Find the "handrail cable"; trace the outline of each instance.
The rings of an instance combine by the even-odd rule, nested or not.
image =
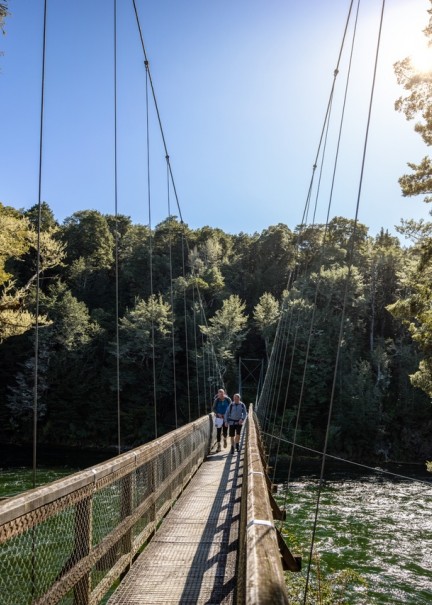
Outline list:
[[[414,482],[418,482],[432,487],[432,479],[428,480],[392,472],[378,467],[374,467],[361,463],[356,462],[348,459],[326,453],[326,457],[337,461],[349,464],[375,472],[392,476],[396,478],[405,479]],[[322,456],[325,452],[295,443],[296,447],[315,454]],[[283,437],[275,437],[286,444],[293,444],[294,442]],[[270,437],[271,435],[265,431],[261,431],[262,434]]]
[[[356,206],[353,231],[349,250],[348,261],[348,273],[346,278],[344,296],[340,324],[339,336],[335,361],[331,393],[322,459],[320,478],[315,511],[308,565],[304,597],[304,605],[306,605],[307,592],[309,581],[311,564],[315,539],[324,474],[330,428],[331,419],[333,408],[339,362],[343,336],[348,293],[348,287],[351,277],[355,243],[355,237],[357,230],[358,217],[363,180],[371,117],[374,94],[378,61],[385,4],[385,0],[382,0],[382,5],[376,50],[373,76],[369,104],[368,114],[363,151]]]

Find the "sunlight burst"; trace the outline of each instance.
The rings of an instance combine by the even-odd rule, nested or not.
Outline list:
[[[411,62],[413,67],[416,72],[422,73],[431,72],[432,70],[432,48],[428,47],[426,43],[422,44],[418,43],[412,50],[410,53]]]

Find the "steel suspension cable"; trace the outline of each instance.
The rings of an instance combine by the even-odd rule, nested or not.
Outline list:
[[[182,273],[184,282],[183,291],[183,306],[184,320],[185,342],[185,356],[186,366],[187,388],[188,416],[188,422],[191,423],[191,403],[190,380],[189,357],[189,349],[188,326],[187,315],[186,292],[186,279],[185,256],[185,247],[184,226],[183,224],[181,241],[182,245]]]
[[[284,426],[284,422],[288,399],[294,363],[295,353],[297,345],[298,332],[300,327],[301,310],[300,307],[297,311],[297,317],[294,332],[294,336],[291,355],[284,400],[279,431],[279,438],[277,442],[277,446],[274,466],[273,467],[273,483],[275,480],[281,440],[280,439]],[[290,462],[291,467],[293,456],[291,453]],[[295,417],[299,417],[298,412]],[[273,430],[272,435],[276,432]]]
[[[368,142],[376,79],[385,4],[385,0],[382,0],[382,3],[373,74],[365,136],[358,189],[356,204],[353,232],[350,245],[348,259],[348,273],[346,278],[339,333],[330,399],[323,451],[322,460],[313,527],[312,532],[312,537],[307,572],[304,600],[304,605],[306,605],[307,592],[310,575],[310,570],[316,533],[325,466],[334,400],[339,365],[340,355],[344,331],[344,327],[348,293],[348,289],[351,278],[357,228],[359,210]]]
[[[329,98],[326,109],[325,116],[320,136],[311,178],[306,199],[301,225],[304,227],[310,207],[310,203],[315,172],[317,168],[322,146],[325,146],[326,134],[328,131],[328,124],[330,120],[331,111],[335,89],[336,79],[339,73],[339,67],[344,47],[352,10],[353,0],[351,0],[345,26],[342,40],[340,48],[336,67],[333,73],[333,81]],[[305,361],[305,369],[307,365]]]
[[[337,144],[334,162],[331,186],[327,210],[327,214],[322,243],[320,248],[319,263],[318,261],[319,270],[318,272],[309,330],[304,368],[295,425],[293,443],[289,464],[287,483],[289,486],[293,463],[295,446],[299,424],[300,414],[303,398],[306,374],[315,320],[319,292],[321,281],[324,251],[326,246],[328,232],[328,228],[333,197],[333,193],[339,156],[340,145],[344,121],[345,111],[350,79],[351,69],[357,26],[360,2],[358,1],[351,45],[350,56],[345,87],[344,97],[339,127]],[[316,209],[315,204],[314,217]]]
[[[120,392],[120,373],[119,318],[119,256],[118,252],[119,246],[118,219],[118,131],[117,118],[118,114],[117,107],[117,0],[114,0],[114,191],[115,213],[115,304],[116,340],[116,384],[117,406],[117,446],[119,456],[121,452],[121,415]]]
[[[150,87],[159,127],[166,158],[170,179],[176,201],[178,211],[181,223],[184,223],[183,220],[180,204],[175,183],[167,145],[158,104],[154,85],[153,84],[153,80],[151,75],[150,66],[146,50],[139,16],[137,8],[136,1],[132,0],[133,7],[142,49],[144,58],[144,62],[146,70],[146,77]],[[197,288],[200,304],[202,307],[202,303],[198,287]],[[214,355],[214,348],[212,344],[211,346]],[[147,83],[146,86],[146,96],[148,95],[147,90]]]
[[[317,167],[326,130],[333,99],[336,81],[339,71],[339,67],[345,42],[345,38],[347,33],[353,4],[354,0],[351,0],[342,40],[340,48],[336,67],[333,74],[333,80],[328,102],[323,123],[316,154],[314,163],[312,168],[312,172],[301,222],[302,227],[306,224],[309,210],[315,175],[315,172]]]
[[[46,47],[47,15],[47,0],[44,0],[43,17],[42,50],[41,83],[40,112],[39,137],[38,187],[38,210],[36,264],[36,290],[35,313],[35,330],[34,353],[33,394],[33,436],[32,459],[32,478],[33,488],[36,488],[37,458],[38,416],[38,382],[39,360],[39,318],[40,296],[41,242],[41,219],[42,197],[42,176],[43,154],[44,115],[45,85]]]
[[[42,176],[43,154],[44,114],[45,88],[46,44],[47,18],[47,0],[44,0],[43,17],[42,50],[41,83],[39,134],[38,188],[38,210],[37,233],[36,260],[36,286],[35,319],[34,359],[33,376],[33,409],[32,428],[33,432],[32,455],[32,483],[34,489],[36,487],[37,461],[38,418],[39,346],[39,324],[40,290],[41,248],[41,219],[42,197]],[[31,531],[31,597],[33,602],[36,592],[36,529],[34,526]]]
[[[277,414],[278,404],[282,381],[284,365],[286,358],[288,338],[287,333],[290,329],[291,325],[291,314],[284,313],[284,315],[281,320],[281,324],[282,328],[279,340],[277,344],[277,352],[274,365],[273,374],[269,390],[269,395],[270,409],[269,409],[266,421],[266,425],[269,426],[273,419],[273,427]],[[268,456],[270,456],[271,444],[269,448]]]
[[[198,417],[200,417],[200,397],[199,374],[198,350],[197,333],[197,324],[196,320],[197,306],[195,300],[195,285],[193,285],[193,291],[192,289],[193,299],[193,306],[194,328],[194,333],[195,355],[195,363],[196,377],[197,399],[197,405]]]
[[[327,121],[328,121],[333,99],[335,88],[336,80],[339,73],[339,68],[345,42],[345,38],[347,33],[351,15],[352,8],[354,0],[351,0],[346,21],[338,58],[335,70],[331,89],[320,136],[312,172],[308,193],[307,200],[304,211],[302,223],[306,223],[306,220],[309,208],[310,197],[312,189],[315,171],[317,167],[321,148],[325,133]]]
[[[157,414],[156,372],[155,353],[155,328],[154,324],[155,306],[153,282],[153,241],[152,224],[151,201],[151,184],[150,161],[150,140],[149,111],[148,78],[148,70],[146,64],[146,86],[145,90],[146,106],[146,140],[147,162],[147,179],[148,211],[149,239],[149,267],[150,289],[151,332],[152,367],[153,383],[154,424],[154,429],[155,439],[158,435]]]
[[[173,371],[173,383],[174,405],[175,427],[178,428],[177,392],[176,373],[176,361],[175,338],[175,322],[174,303],[173,280],[173,270],[172,247],[172,219],[170,203],[170,185],[168,164],[169,158],[166,158],[167,164],[167,193],[168,209],[169,231],[169,250],[170,284],[171,321],[172,321],[171,335],[172,345]]]
[[[167,146],[158,105],[152,78],[148,59],[145,47],[139,16],[135,0],[132,0],[137,25],[145,62],[146,72],[147,72],[152,94],[154,104],[156,112],[163,144],[169,172],[173,189],[181,222],[183,222],[183,220],[179,200],[174,180]]]
[[[341,462],[372,471],[375,473],[384,474],[393,477],[410,481],[414,483],[421,483],[427,485],[428,487],[432,487],[432,479],[428,480],[404,475],[383,469],[360,463],[344,458],[326,453],[326,458]],[[311,453],[317,454],[321,456],[323,455],[323,451],[297,444],[296,447]],[[281,441],[288,444],[294,443],[290,440],[280,437]]]

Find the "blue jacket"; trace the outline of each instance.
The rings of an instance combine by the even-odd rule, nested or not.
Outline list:
[[[231,403],[231,399],[227,396],[222,400],[218,398],[220,397],[215,397],[213,405],[213,409],[214,413],[218,415],[225,416],[226,411]]]

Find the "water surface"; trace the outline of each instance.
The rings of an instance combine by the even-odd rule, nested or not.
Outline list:
[[[341,591],[345,595],[324,602],[331,604],[368,605],[389,604],[430,605],[432,601],[432,485],[380,475],[349,478],[339,478],[326,481],[321,493],[318,512],[313,561],[310,577],[311,585],[311,603],[320,602],[312,595],[317,583],[317,563],[324,579],[351,574],[352,582]],[[303,579],[295,578],[294,585],[303,585],[309,556],[317,500],[318,482],[304,477],[291,483],[287,494],[279,492],[286,505],[288,517],[285,526],[293,552],[301,549],[303,558]],[[292,597],[292,605],[304,602],[298,594]],[[302,592],[300,587],[293,592]]]

